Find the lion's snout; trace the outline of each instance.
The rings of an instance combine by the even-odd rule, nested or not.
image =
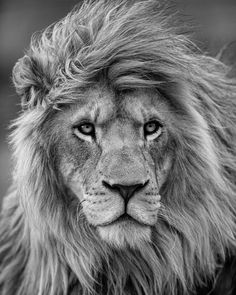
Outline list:
[[[136,227],[136,222],[145,226],[152,226],[156,224],[160,203],[159,188],[156,181],[155,173],[139,149],[135,146],[130,145],[116,150],[107,148],[100,160],[98,167],[99,174],[94,173],[94,179],[99,179],[96,181],[90,179],[91,185],[94,189],[86,192],[83,204],[83,208],[89,222],[95,226],[103,227],[106,224],[106,230],[108,229],[107,225],[121,224],[118,218],[126,213],[133,221],[133,226]],[[102,180],[100,177],[102,174]]]

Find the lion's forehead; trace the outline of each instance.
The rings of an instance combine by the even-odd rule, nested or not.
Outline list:
[[[88,119],[94,122],[98,125],[105,125],[109,122],[118,118],[128,119],[138,124],[142,124],[149,119],[153,117],[160,117],[162,120],[166,112],[166,105],[162,98],[153,90],[148,90],[142,89],[119,93],[116,92],[104,87],[95,87],[84,92],[83,96],[79,98],[77,102],[70,107],[70,116],[65,116],[72,121],[81,121],[84,119]]]

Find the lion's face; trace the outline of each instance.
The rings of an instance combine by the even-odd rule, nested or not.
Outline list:
[[[79,99],[77,104],[72,105],[67,109],[58,113],[56,126],[60,141],[58,153],[60,158],[60,170],[65,184],[79,200],[82,205],[82,209],[89,224],[96,228],[102,239],[116,246],[123,246],[128,243],[131,247],[143,241],[149,241],[151,236],[151,227],[157,223],[159,209],[161,205],[160,187],[164,181],[171,162],[171,154],[167,152],[168,134],[167,126],[170,122],[168,107],[155,91],[147,90],[138,90],[116,94],[104,87],[100,87],[86,92],[83,97]]]

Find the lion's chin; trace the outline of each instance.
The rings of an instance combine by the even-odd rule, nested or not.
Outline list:
[[[97,229],[101,239],[108,243],[110,245],[116,248],[124,248],[128,246],[135,248],[140,248],[145,243],[151,241],[151,230],[150,226],[143,225],[131,220],[126,221],[120,221],[104,226],[98,226]]]

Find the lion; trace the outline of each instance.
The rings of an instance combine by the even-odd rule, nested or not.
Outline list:
[[[204,55],[182,34],[173,28],[171,19],[156,0],[140,1],[99,1],[86,1],[81,7],[75,9],[64,18],[33,37],[28,51],[16,64],[13,70],[13,81],[22,104],[22,111],[12,125],[10,140],[13,153],[14,172],[12,186],[4,199],[0,222],[0,294],[5,295],[134,295],[234,294],[236,277],[236,145],[236,80],[227,76],[229,68],[217,59]]]

